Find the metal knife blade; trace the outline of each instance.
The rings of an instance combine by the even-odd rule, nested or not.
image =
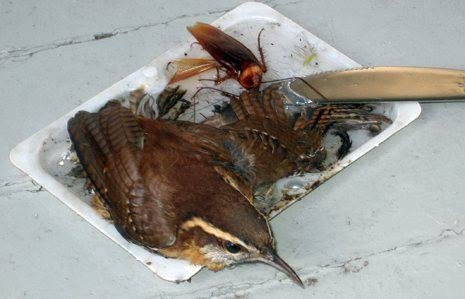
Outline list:
[[[406,67],[372,67],[320,73],[292,81],[289,86],[292,91],[313,102],[324,103],[357,103],[399,101],[445,102],[450,101],[465,100],[465,70],[459,70],[440,68]]]

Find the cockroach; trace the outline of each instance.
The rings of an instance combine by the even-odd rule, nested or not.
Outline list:
[[[187,78],[213,68],[217,69],[222,68],[226,71],[226,76],[221,78],[217,75],[216,83],[219,83],[227,79],[232,78],[237,79],[242,86],[247,89],[257,88],[261,83],[263,74],[267,71],[262,48],[260,44],[260,39],[263,29],[258,33],[258,48],[260,56],[260,62],[250,49],[234,38],[215,27],[205,23],[197,22],[195,25],[187,28],[190,33],[196,38],[199,43],[214,59],[202,58],[185,58],[174,61],[178,65],[178,70],[171,80],[170,84]]]

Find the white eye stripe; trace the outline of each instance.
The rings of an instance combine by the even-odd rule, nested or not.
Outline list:
[[[258,250],[244,243],[243,241],[227,232],[225,232],[206,221],[198,217],[194,217],[187,221],[182,224],[181,229],[187,230],[194,227],[198,227],[205,231],[205,232],[223,240],[232,242],[237,244],[245,248],[251,252],[258,252]]]

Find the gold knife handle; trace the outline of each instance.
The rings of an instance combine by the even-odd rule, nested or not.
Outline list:
[[[440,101],[465,100],[465,71],[461,70],[438,68],[406,67],[373,67],[367,68],[321,73],[303,78],[308,84],[297,79],[290,84],[291,89],[300,95],[314,102],[336,102],[340,103],[361,102],[404,101]]]

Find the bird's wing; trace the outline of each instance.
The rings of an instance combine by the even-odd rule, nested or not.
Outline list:
[[[231,107],[237,117],[236,121],[224,127],[229,130],[235,138],[236,143],[242,148],[245,154],[251,157],[254,162],[255,178],[255,187],[264,184],[268,184],[288,175],[295,171],[297,166],[295,162],[298,155],[295,153],[300,132],[293,130],[291,123],[285,112],[283,100],[272,88],[266,88],[263,93],[245,92],[241,94],[240,98],[235,98],[230,101]]]
[[[157,174],[142,158],[145,138],[136,118],[128,109],[122,107],[119,103],[110,102],[97,113],[79,112],[68,123],[68,130],[78,156],[96,191],[105,201],[109,206],[111,215],[118,230],[129,240],[153,248],[161,248],[171,245],[175,240],[175,233],[173,209],[168,200],[159,193],[160,188],[169,188],[168,184],[162,180],[157,183]],[[158,189],[151,187],[156,183],[160,184]]]
[[[169,127],[173,126],[177,133],[177,137],[178,147],[182,147],[184,150],[182,157],[190,159],[189,163],[192,164],[196,160],[204,164],[207,164],[219,174],[224,180],[251,201],[252,195],[252,191],[250,183],[255,174],[254,173],[253,161],[235,141],[227,130],[217,128],[207,125],[188,122],[177,121],[165,125]]]
[[[257,142],[267,144],[273,141],[275,145],[290,149],[295,148],[295,143],[298,137],[298,133],[292,127],[291,121],[285,111],[283,97],[273,88],[266,88],[262,93],[250,92],[243,92],[240,97],[232,99],[230,103],[232,109],[238,120],[227,126],[238,130],[244,130],[253,132],[253,134],[249,134],[245,140],[249,142]]]

